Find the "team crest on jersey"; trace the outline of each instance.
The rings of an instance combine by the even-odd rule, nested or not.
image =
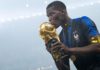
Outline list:
[[[76,41],[79,42],[79,36],[78,31],[75,30],[73,33],[73,36]]]

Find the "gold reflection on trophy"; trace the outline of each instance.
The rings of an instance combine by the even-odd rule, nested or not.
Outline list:
[[[49,22],[45,22],[41,24],[40,27],[40,34],[41,38],[45,41],[46,45],[48,42],[49,41],[54,38],[58,40],[56,41],[60,41],[59,38],[59,37],[56,32],[56,28],[51,24]],[[60,59],[61,55],[62,54],[58,51],[60,50],[55,49],[57,50],[51,52],[52,55],[56,61]]]
[[[40,27],[40,34],[41,38],[45,41],[46,44],[50,39],[55,38],[59,41],[60,41],[58,36],[56,32],[56,30],[54,26],[48,22],[45,22],[41,24]]]

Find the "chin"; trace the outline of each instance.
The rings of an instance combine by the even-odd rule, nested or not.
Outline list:
[[[57,28],[61,25],[55,25],[54,24],[55,28]]]
[[[52,22],[56,24],[52,24],[56,27],[54,28],[58,28],[60,26],[60,22],[54,22]]]

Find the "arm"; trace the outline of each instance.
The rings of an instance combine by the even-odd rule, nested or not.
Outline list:
[[[80,47],[70,48],[65,49],[65,51],[67,51],[73,54],[83,54],[96,53],[100,53],[100,43],[96,43],[98,44],[92,44],[84,47]]]

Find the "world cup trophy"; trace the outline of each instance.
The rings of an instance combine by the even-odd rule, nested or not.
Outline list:
[[[51,48],[51,45],[57,42],[61,42],[60,41],[59,37],[56,32],[56,28],[53,26],[55,25],[53,25],[48,22],[45,22],[41,24],[40,27],[40,35],[41,37],[45,42],[47,48]],[[52,51],[50,51],[50,52],[55,60],[55,61],[59,61],[61,59],[65,57],[65,55],[64,50],[62,53],[61,49],[60,44],[57,44],[58,47]]]
[[[45,22],[41,24],[40,27],[40,34],[41,38],[45,41],[46,47],[47,48],[49,49],[52,48],[52,44],[54,44],[58,42],[60,42],[59,36],[58,36],[56,32],[56,28],[53,26],[55,25],[53,25],[48,22]],[[65,53],[63,49],[61,51],[61,44],[59,43],[55,45],[58,47],[53,50],[48,52],[50,52],[52,56],[55,61],[56,65],[58,69],[59,70],[70,70],[68,63],[70,63],[66,60],[68,60],[69,56]],[[67,65],[66,63],[67,61]]]

